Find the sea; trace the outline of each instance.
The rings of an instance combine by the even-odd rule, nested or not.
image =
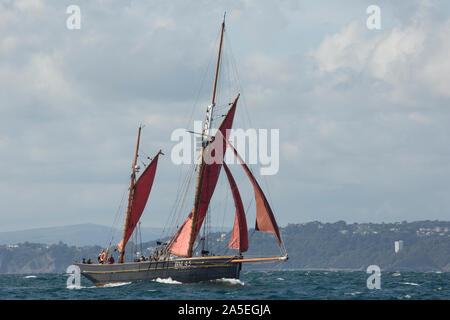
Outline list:
[[[150,281],[127,282],[107,285],[103,287],[96,287],[90,281],[82,276],[79,282],[70,280],[70,275],[65,273],[43,274],[6,274],[0,275],[0,300],[229,300],[350,300],[450,300],[450,272],[391,272],[381,271],[378,280],[378,285],[374,287],[374,282],[368,278],[372,276],[364,271],[311,271],[289,270],[255,271],[243,269],[241,273],[241,279],[222,279],[197,283],[180,283],[169,278]]]

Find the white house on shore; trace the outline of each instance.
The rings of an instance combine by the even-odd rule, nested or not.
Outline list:
[[[394,242],[394,247],[395,253],[397,253],[403,249],[403,240],[399,240]]]

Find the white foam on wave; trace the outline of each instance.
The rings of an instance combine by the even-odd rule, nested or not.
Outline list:
[[[151,280],[159,283],[168,284],[181,284],[183,283],[175,280],[174,280],[170,277],[168,278],[158,278],[154,280]]]
[[[397,272],[395,273],[393,273],[392,276],[395,277],[401,276],[401,273]]]
[[[355,296],[360,294],[363,292],[355,291],[357,292],[344,293],[344,295],[348,295]]]
[[[419,284],[411,282],[404,282],[401,284],[416,286],[421,286]]]
[[[127,285],[132,283],[130,282],[118,282],[116,283],[108,283],[102,286],[91,286],[73,285],[69,285],[65,288],[73,290],[74,289],[76,290],[83,289],[102,288],[115,287]]]
[[[220,279],[212,280],[213,282],[217,282],[226,284],[231,285],[240,285],[244,286],[246,284],[239,279],[233,278],[222,278]]]
[[[28,275],[30,276],[26,276],[23,278],[28,279],[33,278],[37,278],[37,276],[33,275]]]
[[[72,290],[86,289],[89,288],[96,288],[96,286],[87,287],[79,285],[69,285],[65,288]]]
[[[118,282],[116,283],[108,283],[103,286],[104,287],[115,287],[127,285],[132,283],[130,282]]]
[[[284,281],[284,279],[280,277],[278,278],[277,279],[277,280],[282,281]]]

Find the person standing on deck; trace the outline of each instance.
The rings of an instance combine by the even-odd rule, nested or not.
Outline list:
[[[104,252],[104,248],[101,253],[100,253],[98,257],[98,261],[100,264],[104,264],[105,262],[106,257],[106,253]]]

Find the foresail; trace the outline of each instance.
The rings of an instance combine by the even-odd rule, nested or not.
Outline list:
[[[151,191],[157,167],[158,158],[161,152],[158,153],[151,162],[146,168],[139,178],[136,181],[134,185],[132,204],[128,224],[124,238],[118,243],[117,248],[121,251],[128,241],[134,230],[142,214],[145,207]]]
[[[193,221],[192,216],[192,211],[181,227],[172,239],[168,246],[169,253],[179,256],[187,256],[188,251],[189,247],[190,231],[191,230]]]
[[[228,179],[233,196],[234,201],[236,210],[235,219],[232,234],[230,239],[229,248],[232,249],[237,249],[241,252],[246,252],[248,249],[248,232],[246,220],[245,213],[243,205],[238,188],[232,175],[228,167],[224,161],[223,166],[225,171]]]

